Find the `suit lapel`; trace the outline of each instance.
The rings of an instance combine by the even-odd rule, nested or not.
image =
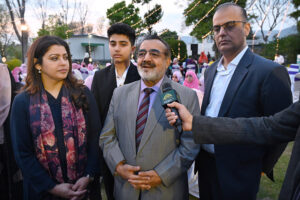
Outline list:
[[[204,115],[205,113],[205,111],[209,103],[210,95],[212,87],[217,70],[217,68],[219,61],[218,61],[209,67],[211,68],[206,75],[205,80],[205,91],[203,99],[203,102],[201,108],[201,114]]]
[[[117,86],[116,77],[115,71],[115,67],[112,63],[111,69],[110,67],[110,71],[109,74],[110,72],[110,77],[112,77],[109,82],[108,84],[110,84],[108,86],[113,88],[114,90]]]
[[[232,102],[238,89],[242,83],[243,80],[248,72],[248,68],[251,64],[253,59],[253,54],[250,50],[249,47],[237,66],[235,71],[232,77],[228,86],[222,102],[218,116],[220,117],[225,115],[229,109]]]
[[[139,81],[135,83],[134,89],[129,91],[128,93],[128,97],[127,101],[128,101],[126,104],[128,112],[127,114],[128,118],[127,121],[128,121],[127,125],[129,136],[130,146],[132,149],[132,153],[133,151],[135,156],[136,154],[136,145],[135,141],[136,141],[135,137],[136,133],[136,121],[138,109],[138,104],[140,88],[141,83]]]
[[[137,66],[133,65],[135,64],[130,63],[130,64],[125,80],[124,84],[130,83],[135,81],[139,79],[139,75],[137,71]]]
[[[152,133],[154,128],[159,121],[161,117],[164,112],[164,110],[161,104],[160,96],[162,95],[161,88],[161,87],[165,82],[169,82],[169,79],[165,77],[161,84],[160,89],[159,89],[154,101],[148,117],[147,120],[145,128],[142,136],[140,145],[139,146],[138,152],[141,150],[149,138]]]

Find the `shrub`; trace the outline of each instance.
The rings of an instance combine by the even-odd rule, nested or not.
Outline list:
[[[21,60],[17,59],[18,58],[14,58],[10,60],[5,63],[9,66],[8,67],[11,71],[16,67],[21,66],[22,63]]]

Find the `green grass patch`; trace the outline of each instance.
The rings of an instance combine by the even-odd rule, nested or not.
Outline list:
[[[274,200],[278,199],[278,195],[279,195],[288,165],[293,145],[293,142],[290,142],[287,147],[276,164],[274,168],[274,176],[275,182],[272,182],[269,178],[264,175],[262,176],[260,184],[259,192],[257,196],[258,199],[263,199]]]

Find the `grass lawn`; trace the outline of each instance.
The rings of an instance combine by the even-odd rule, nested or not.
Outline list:
[[[268,178],[264,175],[262,176],[260,186],[259,192],[257,198],[260,199],[276,200],[278,197],[284,178],[290,157],[292,151],[293,143],[291,143],[293,142],[289,143],[286,149],[275,166],[274,171],[274,176],[275,182],[273,182]]]

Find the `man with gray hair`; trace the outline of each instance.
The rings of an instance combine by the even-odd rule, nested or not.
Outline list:
[[[200,114],[199,106],[195,92],[177,83],[173,82],[163,75],[170,64],[170,58],[171,52],[168,44],[156,35],[151,35],[144,38],[139,47],[137,54],[138,71],[142,79],[115,89],[110,105],[108,114],[100,136],[100,143],[106,163],[111,171],[115,176],[114,194],[116,199],[145,200],[161,199],[166,200],[178,200],[189,199],[188,186],[187,171],[195,158],[199,150],[199,146],[194,143],[190,132],[179,132],[170,126],[164,114],[164,109],[160,100],[162,93],[162,86],[169,84],[181,98],[181,102],[194,114]]]

